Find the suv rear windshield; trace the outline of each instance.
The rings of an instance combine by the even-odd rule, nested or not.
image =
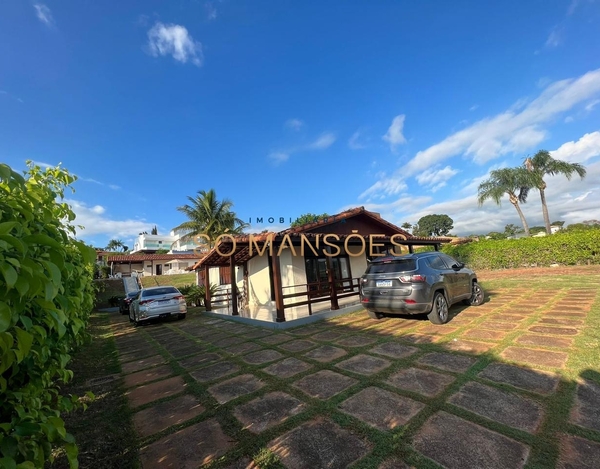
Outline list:
[[[402,259],[404,260],[399,260],[387,262],[379,262],[370,264],[367,269],[366,273],[369,274],[395,273],[400,272],[412,271],[416,269],[416,263],[415,259]]]
[[[147,290],[143,292],[142,296],[145,297],[156,296],[168,294],[178,293],[177,289],[173,287],[166,287],[162,288],[159,288],[151,290]]]

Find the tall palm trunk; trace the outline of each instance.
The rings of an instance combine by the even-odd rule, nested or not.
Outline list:
[[[546,232],[549,236],[551,233],[551,229],[549,216],[545,195],[545,191],[546,185],[542,180],[542,186],[539,187],[539,189],[541,200],[544,220],[545,224]]]
[[[526,236],[530,235],[529,227],[527,223],[518,201],[518,197],[513,193],[509,193],[509,199],[517,211],[522,223]]]

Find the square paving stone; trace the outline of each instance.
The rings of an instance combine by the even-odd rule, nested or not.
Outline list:
[[[243,337],[248,338],[260,338],[272,335],[273,333],[274,332],[263,330],[252,330],[243,334]]]
[[[399,340],[406,341],[415,344],[426,344],[435,343],[441,336],[437,337],[429,335],[420,334],[412,333],[405,333],[397,336]]]
[[[476,339],[493,340],[498,341],[503,340],[507,333],[502,331],[495,331],[486,329],[482,329],[478,328],[479,329],[473,329],[462,334],[462,337],[467,338]]]
[[[224,361],[190,372],[190,374],[196,381],[203,382],[211,381],[234,373],[240,370],[239,366],[229,362]]]
[[[425,405],[416,401],[376,387],[368,387],[341,403],[339,407],[343,411],[383,431],[393,430],[399,426],[404,425],[413,417],[425,407]]]
[[[392,364],[388,360],[363,354],[359,354],[349,359],[336,364],[336,366],[342,369],[364,375],[371,375],[377,373],[390,366]]]
[[[422,454],[448,469],[477,469],[481,468],[490,469],[522,468],[526,464],[529,453],[529,448],[521,443],[480,426],[442,411],[433,415],[423,426],[413,440],[413,446]]]
[[[578,330],[573,328],[565,327],[540,326],[539,326],[533,326],[528,329],[529,331],[542,334],[548,334],[566,336],[573,336],[578,334]]]
[[[398,459],[394,458],[385,461],[377,468],[380,469],[412,469],[409,465],[402,461]]]
[[[282,423],[290,417],[302,411],[306,406],[303,402],[283,392],[278,391],[267,394],[235,408],[234,415],[244,426],[244,428],[253,433],[257,434]]]
[[[190,369],[195,368],[209,364],[222,359],[220,355],[216,353],[202,353],[197,355],[179,360],[179,364],[186,369]]]
[[[295,337],[287,335],[288,334],[276,334],[262,338],[259,339],[260,342],[267,344],[273,345],[278,344],[289,341],[295,338]]]
[[[168,401],[160,403],[136,413],[133,417],[133,423],[138,434],[142,437],[146,437],[164,430],[172,426],[180,424],[195,417],[206,410],[192,395],[186,394]]]
[[[493,330],[498,330],[509,331],[515,329],[517,326],[517,324],[492,320],[491,320],[480,323],[480,327]]]
[[[568,435],[562,435],[560,439],[560,455],[558,463],[556,467],[560,469],[597,469],[600,458],[600,443],[590,441],[576,436]]]
[[[479,377],[503,384],[508,384],[515,387],[543,395],[547,395],[553,393],[557,388],[559,381],[559,377],[546,372],[532,370],[510,365],[499,363],[492,363],[479,373]]]
[[[289,332],[292,334],[302,336],[306,336],[322,331],[322,328],[318,326],[306,326],[308,327],[303,327],[297,328]]]
[[[262,349],[261,346],[255,343],[251,342],[246,342],[241,344],[232,346],[226,349],[225,351],[230,354],[235,356]]]
[[[443,391],[449,384],[453,382],[455,378],[451,376],[417,368],[407,368],[399,371],[391,375],[386,382],[395,387],[424,395],[428,397],[432,397],[437,395]]]
[[[306,350],[313,347],[317,345],[317,343],[306,340],[300,339],[302,340],[296,340],[279,345],[279,348],[292,352],[298,352]]]
[[[368,351],[371,353],[388,356],[394,358],[399,359],[407,357],[419,351],[419,349],[415,347],[401,344],[396,342],[388,342],[378,345]]]
[[[505,321],[513,323],[516,322],[523,320],[526,316],[517,315],[505,314],[501,313],[501,314],[494,316],[494,319],[498,321]]]
[[[156,348],[152,346],[148,346],[150,347],[135,350],[135,351],[124,353],[119,354],[118,358],[120,363],[123,363],[149,357],[149,356],[157,354]]]
[[[427,324],[427,325],[419,328],[417,333],[432,335],[446,335],[455,332],[459,328],[453,327],[449,327],[446,325],[441,325]]]
[[[313,367],[312,365],[301,360],[292,357],[270,365],[263,369],[263,371],[283,379],[290,377],[307,370]]]
[[[532,433],[536,431],[541,421],[543,414],[541,406],[537,403],[531,400],[475,382],[468,382],[458,392],[449,398],[448,402],[487,418],[518,429]]]
[[[227,465],[224,469],[259,469],[259,466],[254,463],[254,461],[247,457],[243,457],[231,464]]]
[[[308,352],[303,355],[309,358],[321,362],[329,362],[341,357],[347,354],[346,350],[328,345],[324,345]]]
[[[157,355],[125,363],[121,365],[122,373],[130,373],[139,371],[153,366],[160,365],[165,363],[165,360],[162,356]]]
[[[561,310],[550,310],[543,313],[546,316],[555,317],[555,316],[559,317],[574,318],[580,318],[582,319],[587,317],[587,313],[579,312],[573,312]]]
[[[225,434],[215,418],[191,426],[163,438],[140,450],[140,457],[143,469],[193,469],[211,462],[218,458],[235,445],[233,439]]]
[[[185,390],[186,384],[180,376],[176,376],[171,378],[138,387],[130,390],[125,393],[130,403],[131,407],[137,407],[150,402],[179,393]]]
[[[451,350],[456,351],[468,353],[480,354],[487,351],[496,346],[496,344],[492,343],[477,342],[470,340],[466,340],[461,338],[457,338],[444,344],[444,346]]]
[[[556,325],[575,326],[575,327],[584,325],[584,321],[577,319],[555,318],[541,318],[538,322],[542,324]]]
[[[185,357],[199,353],[203,351],[203,348],[198,346],[193,346],[189,347],[183,348],[173,351],[170,352],[173,357],[177,359],[183,357]]]
[[[376,338],[365,336],[353,336],[349,337],[343,338],[335,342],[339,345],[350,347],[359,347],[371,344],[377,340]]]
[[[216,347],[226,348],[230,347],[234,345],[242,343],[246,341],[246,339],[242,337],[235,337],[237,336],[231,337],[231,336],[215,341],[217,342],[213,342],[213,345],[218,346]]]
[[[573,340],[572,338],[556,337],[533,334],[524,334],[516,339],[515,342],[519,344],[536,346],[543,347],[570,348],[572,344]]]
[[[417,360],[417,363],[434,367],[443,370],[458,373],[465,373],[477,360],[477,359],[460,355],[438,352],[432,352],[434,353],[429,353],[421,357]]]
[[[224,404],[238,397],[257,391],[265,385],[260,379],[251,374],[244,374],[219,383],[208,388],[208,390],[211,394],[220,404]]]
[[[598,431],[600,431],[600,385],[589,380],[584,380],[577,385],[575,401],[570,417],[570,421],[575,424],[580,426]]]
[[[274,350],[266,349],[261,351],[253,352],[241,358],[247,363],[257,365],[265,363],[276,360],[284,356],[281,353]]]
[[[293,386],[298,388],[312,397],[322,399],[328,399],[350,387],[358,382],[357,380],[329,370],[323,370],[307,376],[295,382]]]
[[[516,347],[508,347],[500,354],[505,358],[516,361],[537,366],[542,366],[558,368],[563,367],[566,362],[568,357],[567,353],[560,352],[546,351]]]
[[[315,340],[324,341],[332,341],[339,338],[343,335],[343,333],[336,331],[325,331],[320,333],[319,333],[312,336],[311,339]]]
[[[124,379],[125,387],[130,387],[137,386],[144,383],[167,377],[173,374],[171,367],[167,365],[159,366],[134,373],[126,375]]]
[[[289,469],[314,469],[318,468],[337,469],[344,469],[367,454],[370,449],[370,444],[347,430],[343,429],[331,421],[320,418],[302,425],[269,442],[268,446],[271,451],[278,455],[284,466]]]

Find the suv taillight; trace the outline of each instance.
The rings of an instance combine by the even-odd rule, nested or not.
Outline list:
[[[408,275],[400,276],[399,278],[400,282],[405,283],[411,283],[426,282],[426,277],[422,275],[416,274],[418,275]]]

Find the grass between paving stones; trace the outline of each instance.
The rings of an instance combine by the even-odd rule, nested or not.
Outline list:
[[[277,469],[283,467],[276,456],[267,449],[268,442],[318,416],[327,418],[369,442],[371,450],[352,467],[359,469],[378,467],[383,461],[395,456],[416,467],[433,468],[439,466],[413,449],[411,442],[427,419],[441,410],[463,418],[528,445],[532,449],[526,467],[530,469],[555,467],[558,457],[558,434],[565,432],[600,442],[600,433],[566,423],[574,400],[577,380],[581,377],[600,382],[597,365],[600,361],[600,302],[597,297],[584,326],[578,326],[581,332],[575,339],[567,366],[558,372],[561,378],[558,388],[552,395],[546,396],[480,378],[477,374],[494,362],[511,362],[499,357],[499,353],[508,346],[520,346],[514,341],[558,301],[564,298],[572,288],[588,289],[594,283],[577,281],[571,276],[563,276],[558,284],[554,278],[536,277],[524,287],[523,280],[500,279],[482,283],[485,289],[498,297],[515,296],[509,302],[465,324],[455,325],[457,330],[444,336],[436,343],[413,343],[405,337],[418,332],[424,322],[417,320],[407,328],[395,328],[393,320],[377,322],[365,320],[365,313],[354,313],[317,324],[269,334],[287,334],[293,339],[311,340],[316,343],[312,348],[297,352],[290,352],[280,347],[289,341],[273,345],[262,342],[259,337],[245,340],[260,345],[261,349],[278,351],[286,357],[295,357],[313,365],[309,369],[283,380],[262,370],[281,359],[258,365],[247,364],[241,355],[234,355],[208,341],[221,331],[233,336],[245,337],[246,332],[261,329],[247,326],[245,330],[227,321],[198,319],[211,333],[200,337],[186,332],[184,325],[167,323],[162,326],[203,346],[196,353],[215,353],[240,367],[236,372],[209,382],[198,383],[178,362],[185,356],[175,358],[156,340],[153,331],[139,327],[138,332],[151,342],[170,365],[175,375],[180,375],[187,384],[182,392],[136,408],[136,412],[187,393],[195,395],[205,408],[204,412],[192,419],[140,440],[137,447],[143,447],[179,430],[214,417],[226,434],[236,440],[236,446],[205,467],[212,469],[222,468],[244,457],[252,459],[262,468]],[[545,411],[538,431],[533,434],[499,423],[447,402],[448,398],[470,380],[538,402]],[[381,431],[340,410],[340,403],[369,386],[374,386],[425,404],[424,408],[405,425],[390,431]],[[276,426],[256,435],[246,430],[233,414],[236,407],[273,391],[282,391],[305,403],[304,410]],[[473,354],[449,350],[445,345],[493,317],[497,317],[528,301],[532,297],[545,299],[537,306],[533,305],[515,330],[508,331],[503,340],[468,339],[476,342],[496,344],[488,352]],[[456,378],[440,394],[431,398],[392,386],[384,382],[394,373],[411,365]],[[311,397],[291,384],[321,370],[329,370],[359,380],[354,385],[325,401]],[[263,388],[220,405],[207,389],[213,385],[246,373],[253,374],[265,383]],[[440,352],[474,357],[477,361],[464,373],[454,373],[417,363],[418,359],[428,352]],[[339,368],[334,365],[363,353],[389,360],[393,364],[370,377]],[[369,352],[378,345],[389,341],[400,342],[417,348],[418,352],[401,360]],[[303,355],[322,344],[344,349],[348,353],[326,364]],[[359,347],[342,346],[336,342],[352,335],[375,337],[375,342]],[[329,330],[340,330],[344,335],[331,341],[313,340],[311,336]],[[212,362],[195,367],[192,371],[216,363]],[[309,336],[301,333],[311,330]],[[546,347],[550,350],[565,351]]]
[[[131,412],[124,394],[124,390],[121,378],[110,381],[95,380],[100,383],[95,385],[93,379],[113,376],[121,371],[115,344],[112,334],[108,314],[94,313],[91,318],[89,329],[91,336],[91,342],[83,346],[75,354],[68,367],[74,372],[74,379],[60,391],[64,394],[82,395],[88,391],[92,391],[96,398],[88,404],[87,410],[78,410],[64,416],[66,428],[74,436],[79,449],[79,468],[84,469],[135,468],[139,466],[136,437],[131,422]],[[61,454],[49,468],[56,469],[68,468],[69,464],[65,456]]]

